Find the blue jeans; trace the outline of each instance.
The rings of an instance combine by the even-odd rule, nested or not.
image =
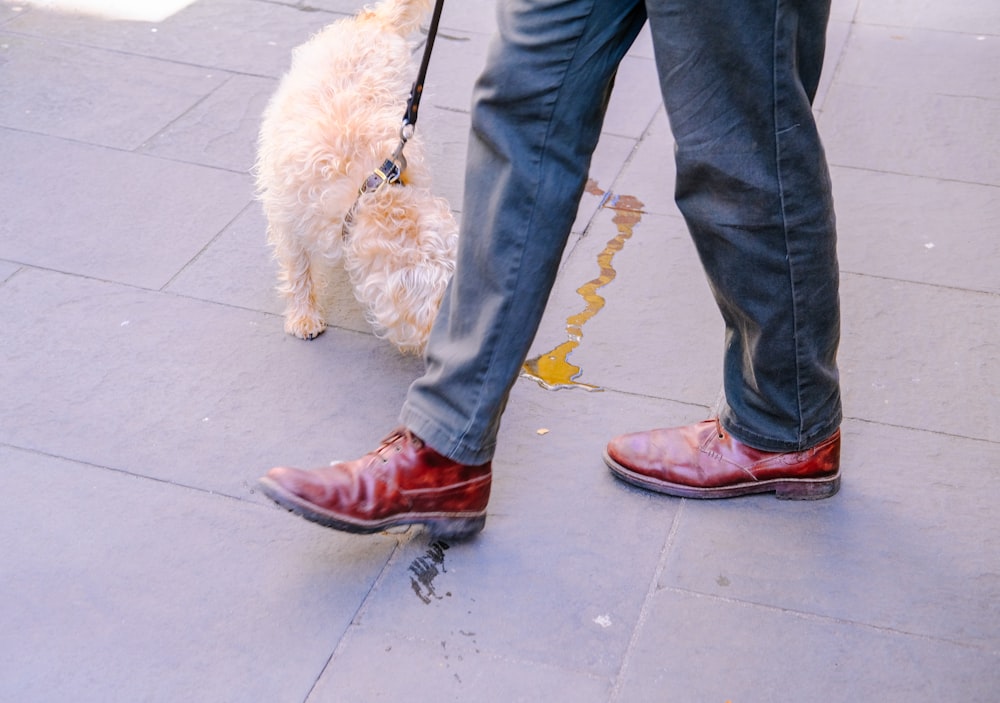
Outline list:
[[[410,386],[400,421],[437,451],[471,465],[492,459],[502,412],[540,323],[586,181],[618,64],[648,17],[664,101],[676,143],[677,182],[675,199],[684,216],[726,324],[723,426],[747,445],[770,451],[801,450],[828,438],[840,424],[841,413],[836,354],[839,338],[839,306],[835,224],[828,171],[811,110],[823,58],[830,0],[498,0],[499,31],[475,90],[457,268],[426,349],[427,372]]]

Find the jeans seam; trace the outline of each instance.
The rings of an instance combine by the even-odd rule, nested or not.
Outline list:
[[[781,134],[791,128],[779,129],[778,73],[781,65],[778,54],[780,48],[779,39],[781,19],[781,8],[782,0],[776,0],[775,4],[772,43],[772,93],[775,160],[775,167],[781,213],[782,227],[788,271],[789,295],[792,313],[793,341],[795,356],[795,378],[797,417],[798,426],[796,432],[797,442],[801,443],[803,432],[802,382],[799,329],[799,313],[795,282],[793,257],[789,243],[789,230],[786,205],[785,189],[782,175],[781,152]]]
[[[543,163],[546,148],[551,138],[553,121],[559,104],[564,95],[565,81],[560,81],[553,102],[546,117],[544,135],[541,146],[541,154],[536,163],[536,181],[541,184],[543,180]],[[522,265],[526,243],[537,214],[537,202],[533,202],[519,242],[523,244],[519,247],[517,268],[513,279],[516,284],[523,274]],[[475,418],[479,416],[482,405],[481,394],[472,410],[463,430],[456,438],[456,443],[466,447],[469,434],[473,431]],[[579,56],[580,41],[591,21],[592,13],[588,13],[588,18],[584,25],[584,30],[576,38],[572,53],[566,61],[563,70],[562,76]],[[493,348],[479,383],[480,387],[488,381],[495,367],[498,345],[492,344]],[[511,308],[511,302],[505,299],[499,329],[507,329]],[[493,337],[500,333],[494,329]],[[590,0],[592,8],[594,0]]]

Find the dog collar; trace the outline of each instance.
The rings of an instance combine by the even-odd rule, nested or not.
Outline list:
[[[405,168],[405,162],[401,165],[391,159],[387,159],[381,166],[373,171],[364,182],[359,190],[359,196],[369,192],[373,192],[378,190],[388,184],[393,184],[399,182],[402,172]]]
[[[344,218],[342,230],[342,235],[345,240],[349,237],[349,230],[353,223],[362,196],[368,193],[373,193],[377,192],[387,185],[403,184],[400,178],[406,165],[405,161],[400,154],[399,163],[389,158],[379,167],[374,170],[364,181],[358,191],[358,196]]]

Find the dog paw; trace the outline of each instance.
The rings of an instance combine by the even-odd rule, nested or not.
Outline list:
[[[287,318],[285,322],[285,332],[301,339],[308,340],[314,339],[320,335],[326,328],[325,322],[321,318],[310,316],[300,316],[302,317]]]

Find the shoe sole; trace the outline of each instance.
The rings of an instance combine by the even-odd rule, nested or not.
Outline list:
[[[281,487],[278,483],[267,477],[258,480],[259,487],[266,496],[283,508],[307,520],[329,528],[356,534],[375,534],[394,527],[418,524],[426,528],[431,538],[458,540],[469,538],[482,530],[485,526],[486,512],[422,513],[405,513],[381,520],[369,521],[342,515],[316,506]]]
[[[737,497],[765,493],[774,493],[777,499],[786,500],[818,500],[831,497],[839,491],[840,483],[840,471],[833,475],[814,479],[793,479],[783,478],[749,482],[719,487],[694,487],[656,479],[633,471],[615,461],[605,449],[604,461],[616,477],[633,485],[656,492],[677,497],[701,499],[715,499]]]

